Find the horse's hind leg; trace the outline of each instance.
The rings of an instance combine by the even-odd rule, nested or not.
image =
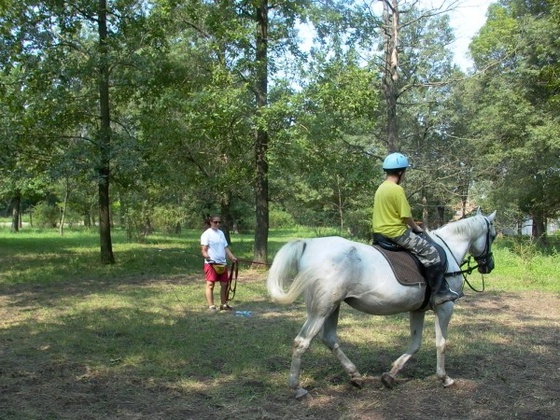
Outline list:
[[[404,366],[407,362],[419,349],[421,345],[424,322],[425,316],[425,312],[409,312],[410,328],[410,341],[406,352],[393,362],[390,372],[384,372],[381,378],[382,382],[385,386],[391,388],[394,384],[396,375]]]
[[[339,315],[340,305],[338,305],[334,312],[327,318],[323,327],[322,338],[323,343],[326,345],[339,360],[346,371],[350,376],[352,384],[360,388],[363,386],[363,379],[356,367],[347,357],[340,347],[336,334]]]
[[[289,385],[296,393],[295,397],[300,398],[306,395],[309,392],[300,386],[299,376],[301,368],[301,360],[302,356],[308,348],[312,340],[317,334],[323,325],[325,318],[323,317],[308,315],[308,317],[301,329],[299,333],[294,340],[293,348],[292,361],[289,378]]]

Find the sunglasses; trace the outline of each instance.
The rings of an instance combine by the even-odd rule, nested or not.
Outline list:
[[[211,221],[212,223],[219,224],[222,222],[220,221]]]

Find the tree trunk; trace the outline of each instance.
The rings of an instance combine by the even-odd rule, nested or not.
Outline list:
[[[220,228],[224,233],[226,239],[230,245],[232,245],[231,238],[231,232],[234,225],[234,219],[231,212],[231,202],[230,195],[226,193],[222,197],[220,204],[220,213],[222,220],[222,224]]]
[[[397,151],[399,147],[398,130],[397,101],[399,95],[398,86],[398,81],[399,77],[398,70],[398,43],[399,21],[399,13],[398,0],[383,0],[383,15],[384,61],[383,92],[387,108],[386,110],[387,120],[387,141],[389,152]]]
[[[437,206],[438,220],[439,218],[437,229],[445,224],[445,207],[443,206]]]
[[[536,239],[537,245],[543,247],[547,245],[546,226],[546,215],[541,205],[536,205],[538,206],[533,207],[532,215],[533,219],[532,230],[532,236]],[[539,188],[539,197],[535,201],[540,203],[545,202],[547,195],[544,188],[544,180],[542,174],[536,174],[535,179]]]
[[[423,229],[427,229],[430,227],[429,222],[429,215],[428,202],[427,198],[425,194],[425,190],[426,189],[422,188],[422,196],[421,200],[422,204],[422,227]]]
[[[343,234],[344,226],[344,203],[341,185],[340,176],[338,175],[336,176],[337,184],[337,195],[338,203],[337,203],[339,219],[339,230],[340,234]]]
[[[65,182],[65,192],[62,209],[61,210],[61,215],[60,222],[59,233],[62,237],[64,234],[64,227],[66,212],[67,207],[69,198],[69,182],[68,177],[66,177]]]
[[[115,261],[112,249],[110,218],[110,197],[109,193],[110,175],[110,148],[111,134],[109,100],[109,63],[107,39],[108,37],[106,16],[107,18],[107,4],[106,0],[99,0],[99,17],[98,22],[99,44],[99,76],[100,112],[99,149],[100,155],[100,160],[98,172],[99,178],[98,184],[99,200],[99,218],[100,238],[101,260],[102,264],[113,264]]]
[[[536,242],[538,246],[547,246],[547,241],[545,223],[545,219],[542,214],[543,213],[539,211],[532,214],[532,235]]]
[[[17,233],[19,230],[21,218],[21,194],[18,190],[14,196],[12,200],[12,213],[11,232]]]
[[[255,192],[256,220],[254,250],[254,263],[267,263],[267,249],[269,222],[268,195],[268,164],[267,160],[268,142],[268,132],[266,127],[262,127],[260,117],[267,105],[268,85],[267,58],[268,24],[268,0],[261,0],[257,9],[257,18],[256,55],[256,84],[255,88],[257,109],[257,123],[255,135]]]

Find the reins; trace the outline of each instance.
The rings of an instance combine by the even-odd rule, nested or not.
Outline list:
[[[237,259],[237,261],[231,263],[229,270],[228,281],[228,285],[226,291],[227,300],[231,301],[235,298],[237,285],[238,276],[239,268],[239,263],[241,262],[253,265],[262,265],[267,266],[270,264],[266,263],[260,262],[242,259]],[[186,252],[187,254],[203,258],[201,255],[192,253],[190,252]]]
[[[460,264],[460,268],[467,264],[467,268],[462,270],[453,272],[445,273],[445,277],[452,277],[458,275],[462,275],[465,283],[469,286],[469,288],[475,292],[481,293],[485,291],[485,279],[483,274],[481,274],[482,284],[482,289],[478,290],[473,286],[471,284],[467,279],[467,275],[471,275],[473,271],[479,267],[479,263],[474,266],[471,266],[471,262],[474,257],[470,256]],[[446,243],[442,240],[448,249],[449,248]]]
[[[268,264],[266,263],[240,259],[238,259],[234,262],[232,262],[230,269],[228,280],[227,292],[226,293],[228,301],[232,301],[235,298],[237,283],[239,267],[239,261],[251,264],[256,264],[268,266]]]
[[[231,265],[228,280],[228,284],[226,294],[228,302],[233,300],[235,297],[237,284],[238,274],[239,265],[237,261],[231,263]]]
[[[476,260],[485,256],[492,255],[487,251],[489,251],[490,233],[489,222],[485,219],[487,226],[487,236],[486,240],[485,249],[482,254],[478,257],[474,257],[470,256],[466,259],[460,264],[459,263],[456,258],[449,246],[441,236],[434,234],[436,236],[440,239],[454,259],[456,263],[461,269],[466,263],[468,268],[453,272],[446,272],[444,277],[453,277],[458,275],[462,275],[465,283],[469,286],[469,288],[475,292],[480,293],[485,291],[485,283],[484,274],[481,274],[482,284],[482,289],[478,290],[468,281],[467,276],[473,274],[471,273],[481,265],[477,262],[475,266],[471,266],[471,262],[473,258]]]

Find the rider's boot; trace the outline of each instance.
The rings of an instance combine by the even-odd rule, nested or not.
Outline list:
[[[444,270],[438,265],[433,265],[426,268],[425,272],[426,276],[426,279],[432,290],[431,299],[432,306],[436,306],[448,301],[454,301],[460,297],[460,295],[454,291],[450,290],[444,276]]]

